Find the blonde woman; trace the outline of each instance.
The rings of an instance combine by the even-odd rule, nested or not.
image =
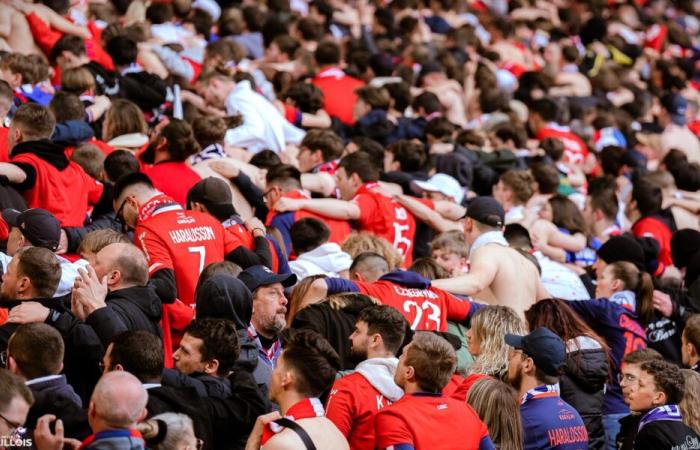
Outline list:
[[[523,433],[518,403],[516,399],[518,393],[511,387],[502,381],[491,378],[485,378],[477,381],[469,391],[467,401],[474,409],[487,427],[492,441],[497,450],[523,450]]]
[[[492,376],[498,379],[505,380],[508,370],[508,361],[509,349],[504,340],[505,334],[527,334],[527,328],[516,312],[512,308],[504,306],[488,306],[476,312],[471,321],[471,327],[467,333],[468,347],[470,353],[477,358],[469,370],[469,374],[480,374]]]
[[[700,405],[700,373],[697,372],[691,369],[682,369],[681,371],[685,380],[685,392],[682,400],[679,405],[683,416],[683,422],[697,433],[700,434],[700,410],[697,405]]]
[[[509,348],[505,343],[504,338],[505,334],[527,334],[527,328],[523,321],[512,308],[504,306],[487,306],[476,311],[471,320],[471,327],[467,332],[467,344],[470,354],[476,358],[467,371],[468,375],[454,393],[452,397],[463,401],[476,381],[486,377],[492,377],[503,381],[507,379],[508,367]]]

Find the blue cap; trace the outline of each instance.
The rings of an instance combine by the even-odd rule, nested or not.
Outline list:
[[[273,284],[280,283],[285,287],[290,287],[297,283],[297,279],[296,275],[292,273],[286,274],[276,274],[264,265],[256,265],[248,268],[239,274],[238,279],[243,282],[250,291],[253,292],[258,288],[264,286],[268,286]]]
[[[667,93],[661,97],[661,104],[668,112],[673,122],[678,125],[682,126],[686,124],[686,120],[687,102],[682,95],[675,93]]]
[[[561,338],[548,329],[541,327],[524,336],[510,334],[506,334],[504,339],[507,344],[517,349],[521,349],[525,354],[533,359],[535,366],[547,375],[556,376],[560,376],[566,364],[566,352],[564,343]]]

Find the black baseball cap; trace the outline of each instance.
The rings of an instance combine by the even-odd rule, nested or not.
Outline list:
[[[504,339],[507,344],[517,349],[521,349],[528,356],[532,358],[537,368],[541,370],[547,375],[556,376],[561,375],[561,372],[566,364],[566,356],[565,345],[561,338],[548,329],[541,327],[524,336],[510,334],[506,334]]]
[[[2,217],[9,226],[18,228],[24,236],[33,246],[46,248],[52,251],[56,251],[60,243],[61,226],[59,221],[53,214],[46,210],[38,208],[33,208],[23,212],[13,209],[5,209],[2,213]]]
[[[239,274],[238,279],[243,282],[248,289],[253,293],[257,288],[272,285],[270,284],[280,283],[285,287],[290,287],[296,284],[297,280],[296,275],[292,273],[286,274],[276,274],[266,267],[262,265],[256,265],[248,268]]]
[[[209,177],[201,180],[194,185],[190,190],[188,194],[188,201],[201,203],[207,205],[221,205],[232,204],[232,195],[228,183],[222,179],[214,177]]]
[[[466,213],[464,217],[468,217],[478,222],[495,227],[500,227],[504,225],[505,217],[505,212],[501,204],[491,196],[480,196],[472,200],[468,205]]]

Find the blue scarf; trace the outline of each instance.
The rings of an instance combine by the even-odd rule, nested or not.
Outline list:
[[[682,414],[678,405],[670,404],[672,405],[665,405],[654,408],[644,414],[640,421],[638,430],[641,430],[646,424],[657,421],[682,421]]]

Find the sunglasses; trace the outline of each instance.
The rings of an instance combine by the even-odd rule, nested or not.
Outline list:
[[[116,220],[121,226],[123,234],[124,233],[128,232],[128,227],[125,220],[123,216],[123,211],[127,202],[128,198],[128,197],[124,199],[119,207],[116,212]]]

